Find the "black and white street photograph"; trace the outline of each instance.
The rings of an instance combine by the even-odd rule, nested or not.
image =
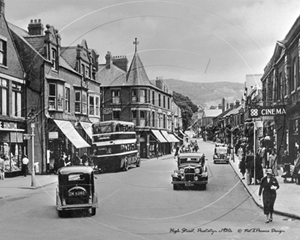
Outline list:
[[[229,240],[276,239],[295,240],[300,238],[300,1],[293,0],[28,0],[0,0],[0,239],[15,240],[83,240],[181,240],[216,239]]]

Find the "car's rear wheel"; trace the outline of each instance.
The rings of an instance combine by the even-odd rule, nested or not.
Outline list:
[[[140,167],[141,163],[141,160],[139,158],[137,161],[136,167]]]

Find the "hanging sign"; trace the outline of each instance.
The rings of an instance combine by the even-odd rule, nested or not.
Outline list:
[[[265,116],[273,116],[282,115],[286,115],[286,113],[285,106],[271,106],[265,107],[261,106],[257,106],[255,107],[250,107],[249,110],[249,117],[251,118],[255,118]]]

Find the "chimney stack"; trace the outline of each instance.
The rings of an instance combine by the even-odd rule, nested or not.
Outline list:
[[[113,56],[112,61],[114,65],[115,65],[124,71],[127,72],[128,64],[128,60],[126,56]]]
[[[29,35],[43,35],[44,29],[44,27],[42,23],[41,24],[41,19],[33,19],[35,20],[31,20],[28,26],[28,29]]]
[[[5,5],[4,0],[0,0],[0,17],[4,16],[5,14]]]
[[[111,52],[108,51],[105,57],[106,61],[106,69],[110,69],[112,62],[112,56]]]

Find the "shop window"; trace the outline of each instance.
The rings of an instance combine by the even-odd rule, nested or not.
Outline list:
[[[22,97],[21,99],[22,93],[22,85],[18,83],[12,83],[12,115],[17,117],[21,117],[22,107]]]
[[[7,43],[4,39],[0,39],[0,64],[6,66],[7,66]]]
[[[2,115],[8,115],[8,81],[4,79],[0,79],[0,100],[1,98],[0,113]]]

